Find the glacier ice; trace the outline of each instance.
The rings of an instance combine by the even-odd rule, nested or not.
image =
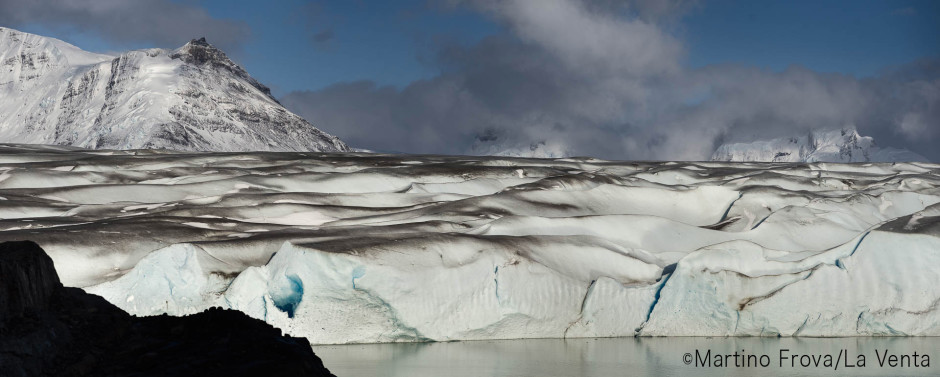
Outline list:
[[[820,163],[620,162],[583,158],[554,159],[311,153],[197,153],[133,150],[89,150],[52,146],[0,145],[0,240],[32,239],[48,251],[64,284],[83,288],[136,315],[188,314],[216,306],[237,309],[314,343],[351,343],[474,339],[697,335],[704,336],[779,336],[940,335],[940,165],[925,163]]]

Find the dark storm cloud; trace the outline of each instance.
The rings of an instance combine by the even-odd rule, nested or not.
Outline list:
[[[746,66],[718,65],[695,70],[683,69],[684,46],[661,25],[673,15],[689,7],[684,3],[589,1],[558,0],[524,1],[479,0],[454,4],[471,7],[504,24],[509,32],[490,37],[470,46],[451,44],[439,48],[436,62],[443,73],[433,79],[417,81],[400,90],[364,82],[336,85],[318,91],[289,93],[282,101],[290,108],[353,145],[371,149],[423,153],[485,153],[503,150],[525,150],[536,144],[565,154],[634,159],[707,159],[718,143],[798,134],[812,129],[856,126],[862,134],[874,135],[881,145],[905,147],[940,161],[937,144],[940,101],[940,78],[937,61],[926,60],[886,72],[875,78],[860,80],[847,75],[819,73],[796,66],[777,73]]]
[[[668,114],[660,114],[654,121],[655,127],[673,134],[669,138],[673,147],[704,145],[687,137],[712,138],[714,144],[727,141],[746,141],[801,134],[812,129],[830,129],[844,127],[856,127],[862,135],[874,136],[879,145],[909,148],[934,160],[940,160],[940,155],[933,145],[937,142],[938,114],[940,77],[937,73],[938,60],[924,60],[872,78],[860,80],[848,75],[815,72],[795,65],[781,72],[770,72],[743,66],[719,65],[689,72],[675,87],[690,87],[678,92],[676,99],[696,93],[696,87],[703,95],[694,103],[684,102],[673,105]]]
[[[244,23],[214,18],[204,9],[195,5],[167,0],[137,0],[133,1],[115,0],[0,0],[0,25],[15,27],[31,24],[37,24],[55,30],[92,32],[107,40],[118,43],[148,42],[159,46],[170,47],[181,45],[193,38],[205,37],[214,44],[224,48],[236,48],[248,37],[249,29]]]
[[[864,118],[860,123],[860,129],[867,130],[880,144],[903,146],[919,152],[935,162],[940,162],[940,150],[937,146],[940,139],[940,59],[922,59],[903,66],[893,68],[885,72],[878,78],[864,81],[866,88],[870,90],[869,97],[870,101],[865,108]]]
[[[538,142],[564,146],[566,150],[576,152],[594,144],[593,139],[601,134],[615,137],[626,127],[624,113],[644,112],[645,81],[660,80],[679,71],[678,58],[682,53],[681,44],[646,22],[620,23],[614,18],[593,13],[566,2],[555,2],[556,8],[547,2],[520,2],[511,9],[495,9],[505,12],[507,19],[517,25],[519,38],[513,35],[490,36],[474,46],[446,45],[438,51],[437,60],[445,73],[431,80],[418,81],[399,91],[389,88],[377,88],[372,84],[338,85],[316,92],[291,93],[283,99],[287,106],[355,144],[374,149],[435,153],[468,153],[475,138],[487,130],[496,130],[503,141],[525,145]],[[604,145],[591,147],[592,154],[621,155],[622,145]],[[557,22],[568,22],[578,34],[551,26]],[[515,22],[518,18],[531,22]]]
[[[372,149],[421,153],[470,153],[469,147],[484,129],[499,130],[501,137],[538,141],[550,139],[552,132],[563,135],[568,125],[583,122],[594,123],[608,112],[601,101],[591,101],[593,85],[584,85],[558,62],[545,56],[543,51],[499,37],[492,37],[469,49],[455,47],[444,49],[439,58],[453,71],[428,80],[417,81],[400,90],[390,87],[378,87],[372,82],[363,82],[335,85],[319,91],[294,92],[283,98],[282,102],[291,109],[325,127],[345,140],[353,140],[355,144]]]

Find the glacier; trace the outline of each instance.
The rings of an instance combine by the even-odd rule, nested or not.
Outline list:
[[[194,40],[177,49],[150,49],[130,51],[114,55],[90,53],[59,40],[0,27],[0,140],[9,143],[49,144],[101,149],[166,149],[196,151],[345,151],[349,147],[337,138],[316,128],[302,118],[284,108],[271,94],[270,89],[260,83],[203,38]]]
[[[526,158],[298,152],[203,153],[142,150],[94,150],[71,147],[0,144],[0,241],[30,239],[42,246],[52,258],[63,283],[99,295],[133,315],[192,314],[213,307],[236,309],[316,344],[492,339],[642,336],[940,336],[940,168],[930,163],[822,163],[628,162],[581,158],[542,159]]]

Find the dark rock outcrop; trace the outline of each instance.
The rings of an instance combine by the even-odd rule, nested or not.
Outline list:
[[[209,65],[216,69],[222,69],[232,73],[248,82],[275,102],[278,102],[271,93],[270,89],[253,78],[242,68],[228,58],[224,52],[207,42],[204,36],[201,38],[192,40],[176,52],[169,56],[173,59],[178,59],[190,64],[198,66],[204,66]]]
[[[187,317],[132,317],[98,296],[85,293],[80,289],[63,287],[59,281],[51,259],[37,244],[28,241],[0,243],[0,376],[204,376],[213,375],[236,376],[332,376],[312,350],[306,339],[283,336],[279,330],[240,312],[215,308]]]
[[[21,317],[25,315],[34,315],[47,309],[51,298],[62,287],[52,261],[50,257],[43,252],[39,253],[35,252],[40,247],[31,241],[21,241],[17,242],[7,242],[0,244],[0,329],[11,319]]]

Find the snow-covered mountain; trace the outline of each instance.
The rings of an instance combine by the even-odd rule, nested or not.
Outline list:
[[[872,137],[859,135],[855,128],[850,127],[836,130],[814,130],[802,136],[741,143],[730,143],[721,145],[712,155],[711,161],[752,161],[777,162],[928,162],[926,158],[913,152],[902,149],[877,147]]]
[[[221,51],[202,39],[191,41],[177,50],[153,49],[130,51],[116,56],[90,53],[59,40],[21,32],[7,28],[0,28],[0,142],[67,145],[89,148],[126,149],[168,149],[192,151],[345,151],[349,148],[340,140],[319,130],[302,118],[285,109],[271,94],[269,89],[254,79]]]

